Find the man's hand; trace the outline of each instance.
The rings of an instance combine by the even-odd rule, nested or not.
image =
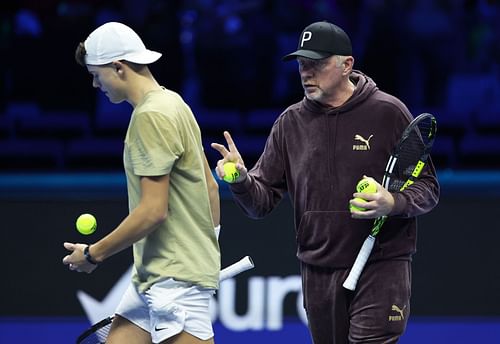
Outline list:
[[[237,183],[241,182],[245,180],[247,175],[247,170],[245,166],[242,158],[235,145],[229,132],[224,131],[224,136],[226,140],[228,148],[221,144],[216,143],[212,143],[211,147],[216,150],[222,155],[222,159],[218,160],[216,168],[216,172],[219,179],[223,179],[225,174],[223,166],[227,162],[232,162],[236,164],[236,168],[239,172],[239,177],[232,183]]]
[[[361,219],[371,219],[376,218],[387,215],[391,212],[394,206],[394,199],[391,193],[375,180],[373,178],[364,176],[364,178],[370,178],[376,184],[377,190],[375,193],[367,193],[357,192],[353,194],[353,199],[350,200],[349,203],[357,207],[365,208],[365,211],[357,211],[355,210],[351,212],[352,218]],[[354,199],[358,197],[363,199],[367,201],[362,203]]]

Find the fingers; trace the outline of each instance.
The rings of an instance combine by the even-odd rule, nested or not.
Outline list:
[[[374,201],[379,199],[380,197],[375,193],[370,193],[356,192],[353,194],[353,198],[361,198],[367,201]]]
[[[227,149],[224,145],[217,143],[211,143],[211,147],[216,150],[222,155],[222,159],[218,160],[215,171],[219,179],[223,180],[225,175],[224,168],[224,164],[228,162],[234,162],[238,171],[239,171],[240,175],[238,179],[239,182],[245,179],[247,171],[246,167],[240,154],[229,132],[224,130],[223,134],[227,144]]]
[[[370,210],[360,211],[355,210],[351,211],[351,218],[356,219],[373,219],[378,217],[376,214],[375,210]]]
[[[233,140],[229,132],[228,131],[224,131],[224,133],[223,133],[227,143],[228,144],[229,152],[234,153],[239,155],[239,153]]]
[[[65,263],[63,259],[63,263],[68,266],[68,267],[70,271],[83,272],[90,273],[94,271],[97,266],[95,265],[88,264],[87,262],[80,263],[66,261]],[[69,257],[68,255],[65,259]]]
[[[83,249],[84,245],[80,244],[75,244],[66,242],[62,245],[68,250],[72,252],[65,256],[62,261],[63,265],[68,265],[69,270],[78,272],[82,272],[91,273],[98,266],[88,263],[83,255]]]
[[[213,143],[212,142],[211,147],[219,152],[224,159],[226,159],[229,154],[232,153],[238,153],[238,152],[235,145],[233,140],[229,132],[225,130],[223,134],[226,140],[229,150],[223,145],[217,143]]]
[[[63,261],[62,259],[63,264],[67,265],[70,264],[71,257],[69,256],[71,255],[66,255],[63,259]]]
[[[69,270],[79,272],[84,272],[89,274],[95,270],[95,267],[80,267],[75,264],[69,264]]]
[[[217,143],[213,143],[212,142],[211,147],[219,152],[223,158],[224,158],[229,155],[229,151],[224,147],[226,146]]]
[[[219,152],[224,159],[230,160],[232,161],[240,158],[240,155],[236,146],[229,132],[224,130],[223,134],[226,140],[227,145],[228,149],[223,145],[217,143],[213,143],[212,142],[211,147]]]
[[[72,252],[75,250],[75,244],[67,242],[64,242],[63,246],[68,250]],[[67,265],[70,264],[71,259],[71,255],[67,255],[62,259],[63,264]]]
[[[65,243],[63,244],[66,249],[70,251],[74,251],[75,249],[75,247],[76,245],[72,243],[67,242],[63,242]]]

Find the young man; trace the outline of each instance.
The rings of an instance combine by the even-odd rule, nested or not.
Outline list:
[[[107,258],[133,244],[134,268],[132,282],[118,307],[107,343],[213,343],[213,333],[209,309],[209,299],[217,288],[220,268],[220,252],[214,229],[219,220],[219,204],[217,184],[211,173],[202,148],[200,130],[191,111],[178,94],[159,85],[147,66],[160,58],[161,54],[147,49],[140,38],[132,29],[121,23],[109,22],[94,30],[76,49],[76,59],[93,76],[93,86],[104,92],[113,103],[129,102],[133,110],[124,143],[124,166],[126,174],[130,213],[113,231],[92,245],[64,243],[65,248],[72,252],[62,260],[72,270],[90,273]]]
[[[422,174],[421,178],[403,192],[390,193],[377,182],[377,192],[372,194],[353,194],[358,181],[366,174],[381,183],[387,161],[392,149],[412,117],[405,105],[394,97],[379,90],[373,81],[366,75],[353,69],[354,61],[350,39],[342,29],[328,22],[317,22],[307,26],[300,36],[298,50],[286,56],[285,60],[296,59],[305,95],[303,100],[287,108],[274,123],[263,153],[254,167],[248,171],[229,133],[223,133],[229,148],[215,143],[211,146],[223,155],[217,166],[218,177],[224,177],[223,164],[228,161],[235,162],[241,176],[230,187],[236,201],[248,216],[259,218],[268,214],[288,192],[294,208],[297,244],[303,283],[304,303],[314,344],[381,343],[396,343],[405,329],[409,314],[411,281],[410,262],[416,248],[416,216],[430,211],[438,202],[439,188],[432,162]],[[370,231],[374,219],[384,215],[390,216],[377,238],[376,244],[355,291],[351,292],[342,287],[361,246]],[[350,203],[368,209],[363,212],[348,210]],[[361,196],[369,201],[363,205],[352,198]]]

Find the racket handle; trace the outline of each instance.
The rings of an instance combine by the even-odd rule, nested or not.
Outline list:
[[[252,260],[249,256],[245,256],[245,257],[220,271],[219,280],[222,281],[231,278],[240,273],[253,268],[254,264]]]
[[[343,286],[345,288],[352,291],[355,290],[357,283],[362,272],[370,255],[374,245],[375,237],[370,234],[365,240],[358,254],[349,274],[346,280],[344,281]]]

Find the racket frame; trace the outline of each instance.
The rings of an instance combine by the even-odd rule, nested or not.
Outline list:
[[[427,139],[429,140],[427,144],[424,144],[424,150],[417,161],[409,177],[398,191],[402,191],[414,183],[415,179],[417,179],[426,165],[428,157],[434,141],[436,132],[436,119],[432,114],[426,113],[422,113],[410,122],[410,123],[404,131],[400,140],[396,146],[387,163],[382,182],[382,186],[389,191],[391,177],[399,157],[400,148],[418,123],[425,118],[430,117],[431,125]],[[375,239],[388,216],[382,216],[375,219],[370,233],[364,242],[346,279],[343,284],[343,287],[351,291],[354,291],[365,266],[374,247]]]

